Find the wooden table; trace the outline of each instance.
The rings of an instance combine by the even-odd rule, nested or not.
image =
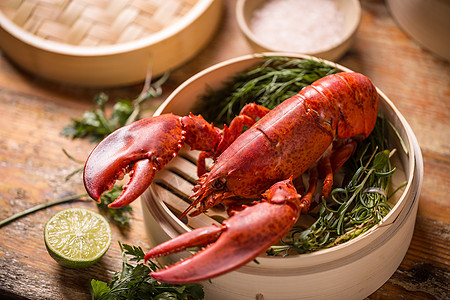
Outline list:
[[[450,64],[424,50],[404,33],[392,19],[382,0],[362,0],[363,11],[362,20],[354,46],[338,63],[369,76],[375,83],[395,104],[410,124],[416,135],[423,152],[424,166],[424,178],[415,230],[411,245],[401,265],[392,277],[368,299],[448,299],[450,295],[449,285],[450,207],[449,203],[450,187]],[[63,156],[62,148],[83,161],[94,145],[85,140],[71,140],[60,135],[62,128],[70,123],[70,119],[79,117],[93,105],[93,95],[104,90],[113,100],[119,97],[134,98],[140,93],[141,85],[102,90],[72,87],[46,81],[21,71],[4,56],[0,54],[0,109],[3,113],[0,123],[0,220],[40,203],[51,201],[84,192],[79,176],[65,182],[65,176],[80,166]],[[46,221],[56,212],[64,208],[78,206],[96,209],[94,202],[81,202],[65,204],[39,211],[0,228],[0,299],[89,299],[88,282],[92,278],[109,282],[114,272],[121,269],[120,250],[117,241],[147,247],[140,202],[133,203],[134,213],[129,230],[121,231],[113,225],[113,242],[107,254],[98,264],[81,272],[60,267],[48,256],[43,240],[43,228]],[[234,13],[235,1],[226,1],[226,8],[224,18],[217,34],[206,49],[193,59],[173,72],[169,81],[163,86],[165,94],[147,105],[151,113],[174,88],[195,73],[217,62],[253,52],[238,29]]]

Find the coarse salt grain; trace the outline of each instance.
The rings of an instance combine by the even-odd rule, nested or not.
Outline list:
[[[343,40],[344,19],[342,14],[338,9],[333,1],[327,0],[267,0],[259,9],[255,10],[250,23],[250,29],[261,43],[272,50],[289,51],[308,53],[320,52],[338,44]]]

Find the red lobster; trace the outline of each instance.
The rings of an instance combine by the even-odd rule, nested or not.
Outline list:
[[[152,249],[145,255],[147,259],[180,251],[190,247],[210,245],[203,250],[183,261],[151,274],[157,280],[175,283],[186,283],[204,280],[232,270],[252,260],[278,241],[292,228],[301,213],[308,211],[318,178],[323,178],[322,196],[328,197],[333,183],[333,175],[353,153],[357,142],[367,137],[373,129],[376,121],[378,108],[378,95],[376,89],[368,78],[358,73],[337,73],[318,80],[271,111],[254,104],[245,106],[239,116],[221,130],[208,123],[200,116],[189,115],[183,117],[167,114],[141,120],[117,130],[102,141],[89,156],[84,169],[84,182],[89,195],[96,200],[130,169],[130,181],[119,198],[109,207],[119,207],[129,204],[143,193],[151,183],[157,170],[162,169],[178,152],[184,144],[190,145],[191,149],[201,150],[198,166],[199,178],[192,197],[196,199],[183,216],[195,205],[196,209],[191,215],[196,215],[221,202],[232,208],[246,200],[263,196],[262,200],[236,210],[232,210],[231,217],[220,226],[213,225],[187,232]],[[309,169],[309,189],[301,197],[291,181]],[[206,172],[204,161],[206,157],[213,157],[215,162],[210,171]],[[241,134],[244,125],[251,127]]]

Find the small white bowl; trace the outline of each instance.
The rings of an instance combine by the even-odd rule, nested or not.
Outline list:
[[[406,254],[413,234],[423,175],[423,165],[421,152],[415,136],[407,122],[391,101],[379,89],[380,109],[398,131],[409,151],[405,152],[399,144],[395,133],[389,132],[397,150],[397,160],[393,164],[397,169],[391,182],[394,188],[406,179],[407,183],[402,192],[397,193],[390,212],[379,224],[363,234],[345,243],[326,249],[311,253],[286,257],[268,257],[264,255],[257,258],[258,264],[251,262],[236,270],[203,283],[207,299],[224,300],[251,300],[261,293],[266,300],[292,299],[362,299],[373,293],[388,280],[397,269]],[[193,185],[170,172],[175,167],[189,173],[195,172],[195,165],[178,156],[157,174],[153,184],[141,197],[145,224],[149,245],[153,247],[162,242],[198,227],[210,225],[216,221],[208,216],[216,214],[210,210],[207,214],[201,214],[195,217],[188,217],[188,226],[177,218],[171,209],[176,207],[178,212],[189,205],[177,195],[173,195],[157,185],[158,180],[168,182],[175,186],[176,191],[191,195]],[[261,63],[263,56],[256,54],[231,59],[208,68],[190,78],[178,87],[154,113],[158,115],[172,112],[179,115],[186,115],[195,107],[195,103],[206,90],[219,88],[234,75]],[[288,53],[265,53],[266,56],[284,56],[305,59],[312,58],[303,55]],[[176,261],[190,255],[185,252],[170,256],[168,261]],[[343,71],[352,71],[340,65],[325,60]]]
[[[341,37],[335,41],[328,43],[322,47],[318,45],[305,45],[306,51],[294,49],[286,49],[286,46],[281,45],[279,46],[275,45],[271,42],[263,41],[252,29],[252,18],[254,17],[255,11],[262,7],[268,0],[238,0],[236,8],[236,16],[240,28],[256,52],[277,51],[298,53],[315,56],[325,59],[334,61],[342,57],[354,42],[355,36],[360,23],[361,13],[361,8],[359,0],[333,0],[338,12],[342,13],[343,21],[342,19],[343,27],[340,32]],[[319,21],[316,26],[324,26]],[[282,40],[286,45],[290,42]],[[295,39],[295,35],[290,38]],[[271,19],[266,21],[270,23]],[[316,49],[309,51],[307,49]]]
[[[133,84],[144,80],[150,68],[153,76],[159,75],[184,63],[204,47],[213,35],[219,23],[223,5],[221,0],[199,0],[195,1],[185,0],[161,1],[156,5],[150,1],[97,1],[91,2],[76,0],[68,1],[24,0],[22,1],[0,1],[0,47],[7,56],[23,69],[50,80],[84,86],[111,86]]]

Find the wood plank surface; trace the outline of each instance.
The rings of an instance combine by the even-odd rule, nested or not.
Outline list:
[[[450,299],[450,293],[450,204],[450,64],[423,49],[399,28],[390,15],[383,0],[362,0],[363,14],[355,43],[350,50],[338,63],[368,76],[394,103],[410,124],[417,137],[424,158],[424,178],[413,239],[403,262],[393,276],[367,299]],[[0,220],[38,204],[55,200],[71,195],[85,193],[79,176],[66,181],[65,177],[80,166],[67,158],[61,150],[65,149],[75,157],[83,161],[94,145],[85,140],[72,140],[60,135],[62,128],[70,123],[70,118],[78,118],[93,105],[92,98],[100,91],[106,92],[113,100],[122,97],[131,99],[139,95],[142,85],[104,89],[74,87],[46,81],[19,69],[0,52],[0,171]],[[122,269],[118,241],[148,248],[144,229],[141,204],[137,201],[132,204],[134,212],[130,227],[124,231],[113,225],[113,242],[109,251],[99,263],[81,272],[59,267],[47,253],[43,239],[44,224],[53,214],[67,207],[80,206],[96,210],[96,203],[79,201],[48,208],[20,219],[0,228],[0,299],[90,299],[88,285],[91,278],[109,282],[114,272]],[[238,28],[234,13],[235,1],[225,1],[225,12],[219,30],[209,45],[193,59],[174,71],[165,86],[162,97],[150,101],[147,105],[149,116],[172,90],[189,77],[207,67],[227,59],[253,52]]]

